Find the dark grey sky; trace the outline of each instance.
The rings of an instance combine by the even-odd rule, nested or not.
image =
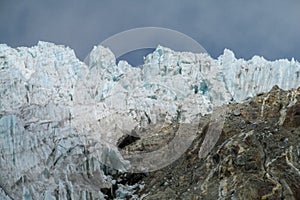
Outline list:
[[[83,60],[93,46],[98,44],[113,34],[133,28],[147,26],[152,26],[168,28],[179,31],[195,39],[216,59],[223,51],[225,47],[234,51],[237,57],[251,58],[254,54],[261,55],[270,60],[281,58],[294,58],[300,61],[300,0],[253,0],[249,1],[235,0],[183,0],[122,0],[95,0],[81,1],[53,0],[49,1],[33,0],[20,1],[12,0],[0,0],[0,43],[5,43],[13,47],[20,46],[33,46],[40,40],[48,41],[67,45],[74,49],[78,57]]]

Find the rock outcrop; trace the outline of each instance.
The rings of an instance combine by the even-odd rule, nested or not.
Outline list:
[[[300,127],[297,109],[300,105],[300,87],[296,90],[285,91],[275,86],[269,93],[262,94],[245,103],[238,104],[236,103],[227,105],[229,109],[219,141],[205,159],[199,159],[198,153],[207,129],[200,130],[198,135],[189,149],[183,156],[171,165],[161,170],[149,173],[141,174],[141,178],[137,181],[145,185],[144,189],[137,189],[136,193],[143,197],[143,199],[263,199],[299,199],[300,193]],[[205,116],[200,122],[200,127],[204,127],[210,123],[209,116]]]

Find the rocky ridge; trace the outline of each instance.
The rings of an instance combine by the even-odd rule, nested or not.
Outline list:
[[[199,130],[198,136],[185,154],[171,165],[161,170],[149,173],[141,174],[140,181],[146,186],[141,190],[136,191],[142,199],[262,199],[298,199],[300,195],[300,132],[299,119],[300,97],[300,88],[288,91],[284,91],[276,86],[268,93],[261,94],[244,103],[233,103],[228,105],[228,112],[220,138],[215,146],[205,159],[199,159],[198,153],[207,129]],[[200,127],[207,127],[210,121],[210,116],[206,115],[200,122]]]

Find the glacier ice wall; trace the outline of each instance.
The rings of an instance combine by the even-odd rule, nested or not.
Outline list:
[[[116,166],[120,166],[121,171],[129,164],[121,159],[121,155],[100,139],[94,136],[95,132],[87,128],[73,125],[72,109],[74,105],[74,98],[77,80],[87,72],[87,67],[77,59],[74,53],[71,49],[49,43],[39,42],[37,46],[30,48],[20,48],[14,49],[4,45],[0,45],[0,152],[0,186],[4,194],[13,199],[79,199],[88,196],[104,199],[99,187],[111,187],[109,177],[105,176],[103,170],[103,165],[100,161],[104,159],[112,159]]]
[[[170,49],[160,46],[145,58],[145,64],[140,68],[134,68],[124,61],[120,61],[117,65],[115,57],[110,50],[102,46],[94,47],[90,55],[88,66],[78,60],[72,49],[46,42],[39,42],[37,46],[30,48],[21,47],[14,49],[4,45],[0,45],[0,173],[0,196],[15,199],[69,199],[77,199],[87,196],[103,199],[100,188],[111,187],[111,179],[103,172],[103,164],[109,165],[119,170],[127,170],[131,165],[123,158],[115,147],[119,138],[132,130],[160,122],[180,122],[189,123],[207,113],[211,113],[214,107],[232,101],[240,102],[257,94],[269,91],[275,84],[284,89],[300,87],[300,64],[296,61],[280,60],[272,62],[256,56],[250,60],[236,59],[232,51],[227,50],[217,59],[212,59],[208,54],[195,54],[187,52],[175,52]]]
[[[235,101],[239,102],[263,92],[268,92],[274,85],[278,85],[281,89],[287,90],[293,88],[299,87],[300,81],[300,66],[299,62],[294,60],[288,61],[287,59],[283,59],[274,61],[266,61],[263,57],[255,56],[250,60],[247,61],[243,59],[236,59],[233,52],[229,50],[225,49],[223,54],[218,59],[219,65],[221,66],[224,79],[226,87]]]
[[[100,46],[94,48],[90,55],[88,76],[81,80],[92,84],[80,90],[80,97],[84,98],[82,102],[93,99],[89,104],[95,105],[92,109],[94,121],[99,121],[98,130],[114,132],[105,138],[114,144],[124,131],[130,131],[136,126],[141,127],[160,121],[177,121],[189,123],[202,115],[212,112],[214,107],[233,101],[240,102],[263,92],[268,92],[275,84],[284,89],[296,88],[300,83],[300,64],[296,61],[280,60],[272,62],[257,56],[250,60],[236,59],[232,51],[226,49],[223,54],[216,60],[205,54],[195,54],[187,52],[175,52],[170,49],[160,46],[151,54],[146,57],[144,65],[139,68],[133,68],[123,60],[117,64],[114,56],[110,50]],[[115,121],[120,121],[113,127],[109,126]],[[83,95],[82,91],[89,91],[89,95]],[[86,90],[93,87],[93,91]]]

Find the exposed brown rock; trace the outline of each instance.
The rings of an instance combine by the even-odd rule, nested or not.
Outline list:
[[[284,91],[275,86],[269,93],[259,95],[249,101],[242,104],[229,104],[228,107],[230,111],[225,122],[222,133],[217,143],[207,157],[203,159],[199,159],[198,152],[205,135],[205,128],[200,132],[187,152],[179,159],[169,166],[157,171],[149,173],[141,180],[145,183],[145,187],[137,192],[139,195],[148,200],[153,199],[299,199],[300,193],[300,90]],[[200,121],[202,127],[207,124],[208,115]]]
[[[298,102],[297,104],[292,106],[288,109],[286,113],[286,117],[284,123],[282,124],[286,127],[299,127],[300,125],[300,105]]]

